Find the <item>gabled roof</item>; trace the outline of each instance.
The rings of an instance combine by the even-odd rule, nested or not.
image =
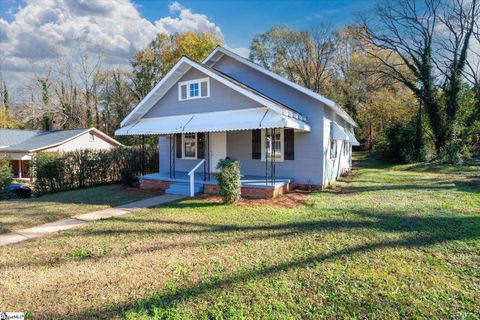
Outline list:
[[[196,62],[184,55],[175,65],[149,93],[131,112],[121,123],[122,127],[133,123],[143,117],[168,91],[189,69],[194,68],[234,90],[240,93],[266,107],[278,113],[298,119],[305,120],[305,117],[292,109],[276,101],[245,85],[214,69]]]
[[[354,126],[357,126],[356,122],[337,104],[333,101],[325,97],[320,94],[299,85],[275,73],[270,71],[231,51],[223,47],[218,46],[208,57],[204,59],[203,64],[213,67],[224,55],[226,55],[235,60],[252,68],[277,80],[309,96],[323,103],[329,107],[342,118],[350,124]]]
[[[117,146],[121,145],[119,142],[98,130],[94,128],[83,128],[81,129],[64,130],[44,131],[23,130],[11,129],[0,129],[0,135],[2,138],[2,143],[7,143],[2,147],[0,147],[0,152],[33,152],[51,148],[58,146],[88,132],[94,132],[98,135],[112,144]]]
[[[36,135],[42,131],[35,130],[31,130],[11,129],[0,129],[0,148],[12,145],[12,143],[17,144],[22,142]]]

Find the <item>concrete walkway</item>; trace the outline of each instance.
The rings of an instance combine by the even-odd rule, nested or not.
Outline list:
[[[0,235],[0,246],[4,246],[10,244],[20,242],[29,239],[41,237],[60,231],[69,229],[84,225],[90,222],[123,215],[129,212],[162,204],[181,199],[185,197],[181,195],[164,194],[162,195],[145,199],[106,209],[78,215],[71,218],[64,219],[30,228],[24,229],[9,233]]]

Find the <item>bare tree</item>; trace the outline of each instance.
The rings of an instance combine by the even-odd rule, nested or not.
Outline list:
[[[251,49],[250,59],[260,64],[264,67],[275,72],[286,76],[291,80],[300,84],[314,91],[319,92],[323,90],[324,81],[329,77],[330,65],[334,52],[334,39],[331,28],[328,25],[324,24],[314,28],[303,31],[296,31],[284,26],[278,26],[274,27],[265,33],[256,35],[252,42]]]
[[[474,44],[469,50],[469,57],[466,62],[467,65],[465,69],[465,77],[473,87],[476,99],[476,117],[480,118],[480,22],[476,21],[475,24],[475,28],[473,34],[474,39]]]
[[[414,0],[401,0],[393,2],[383,2],[377,7],[376,12],[371,20],[363,18],[366,42],[380,49],[371,51],[371,55],[381,62],[384,68],[381,72],[386,76],[402,83],[412,90],[427,113],[434,136],[434,143],[438,155],[444,155],[453,139],[456,115],[458,110],[460,88],[462,80],[461,76],[466,64],[469,43],[478,14],[478,5],[477,0],[445,2],[441,0],[425,0],[421,2]],[[444,109],[438,97],[439,88],[443,88],[446,98],[446,106]],[[420,128],[422,109],[419,113],[418,129]]]
[[[419,101],[417,124],[416,158],[419,158],[423,144],[422,115],[422,106],[426,109],[432,124],[432,130],[436,135],[440,133],[444,126],[444,120],[441,115],[435,86],[434,63],[432,57],[434,32],[438,24],[437,15],[440,4],[439,0],[425,0],[425,8],[419,9],[415,0],[402,0],[393,2],[384,2],[376,8],[375,15],[369,20],[363,17],[363,27],[365,31],[364,41],[377,50],[367,50],[368,54],[377,60],[384,67],[374,70],[389,78],[406,85],[416,96]],[[435,142],[436,149],[439,150],[444,147],[445,143],[438,138]]]
[[[95,125],[98,129],[100,125],[100,117],[98,107],[98,91],[97,75],[101,69],[104,57],[103,51],[99,50],[95,56],[90,55],[87,50],[82,50],[80,54],[79,64],[80,68],[80,80],[82,84],[83,93],[85,101],[86,120],[86,124],[89,128]]]
[[[289,78],[316,92],[320,92],[323,88],[324,81],[328,78],[329,74],[330,63],[332,59],[334,51],[334,43],[331,28],[325,25],[321,25],[308,31],[292,32],[289,37],[285,38],[281,43],[283,51],[285,55],[285,72]]]
[[[466,66],[470,43],[480,13],[480,9],[477,0],[452,0],[451,2],[447,2],[444,7],[443,14],[438,17],[446,29],[446,35],[440,42],[441,49],[438,54],[444,67],[439,67],[439,69],[445,77],[445,91],[446,101],[445,110],[446,120],[445,137],[446,141],[451,141],[455,139],[456,135],[456,121],[458,110],[460,106],[460,96],[464,70]]]

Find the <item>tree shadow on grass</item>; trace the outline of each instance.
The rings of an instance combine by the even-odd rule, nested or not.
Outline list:
[[[476,186],[475,184],[471,184],[467,181],[454,181],[450,182],[439,183],[434,185],[410,184],[387,185],[375,186],[349,186],[341,190],[341,193],[346,194],[354,194],[359,193],[380,191],[403,190],[444,190],[456,190],[465,192],[476,193],[480,193],[480,186]]]
[[[148,316],[152,316],[155,310],[161,308],[172,308],[182,302],[191,300],[198,296],[217,290],[226,289],[233,285],[286,272],[290,270],[301,268],[336,259],[345,256],[364,253],[385,248],[412,247],[418,247],[432,245],[445,240],[446,238],[438,234],[432,235],[420,235],[410,236],[402,240],[380,241],[342,249],[328,253],[324,253],[303,258],[293,259],[287,262],[241,272],[219,280],[209,280],[174,290],[160,293],[149,298],[131,303],[127,303],[96,310],[90,310],[85,313],[74,314],[72,319],[83,319],[90,316],[106,318],[121,315],[128,311],[139,311],[146,312]],[[475,237],[479,236],[479,232],[475,232]],[[472,234],[466,236],[469,238]]]
[[[475,239],[480,237],[480,216],[454,215],[450,215],[424,216],[412,215],[407,212],[391,211],[377,211],[373,210],[349,210],[348,213],[357,219],[328,219],[272,224],[251,225],[216,223],[205,223],[201,222],[143,218],[138,216],[126,217],[118,217],[111,223],[92,229],[88,228],[80,229],[70,235],[62,235],[66,237],[95,237],[104,236],[116,238],[130,235],[135,236],[150,236],[157,237],[160,242],[164,236],[168,238],[174,235],[181,237],[187,237],[186,241],[178,241],[174,244],[163,243],[159,245],[134,248],[129,250],[128,255],[139,255],[144,253],[168,250],[173,250],[177,248],[189,248],[222,244],[243,243],[247,241],[259,241],[276,238],[285,238],[292,235],[304,235],[332,231],[345,232],[363,229],[379,232],[401,232],[406,234],[427,235],[431,240],[435,239],[439,242],[443,241]],[[47,258],[43,260],[31,260],[25,261],[20,264],[14,262],[0,265],[0,269],[4,268],[26,266],[53,266],[68,262],[61,259],[52,260]],[[98,257],[94,255],[85,258],[85,260],[97,260],[106,257],[110,258],[124,255],[120,253]],[[208,238],[213,235],[216,240],[212,241],[203,241],[202,237]],[[415,244],[415,237],[409,241]],[[419,238],[419,245],[422,245],[422,238]],[[134,226],[138,223],[139,227]]]

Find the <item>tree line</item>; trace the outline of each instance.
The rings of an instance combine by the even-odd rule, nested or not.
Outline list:
[[[393,161],[409,162],[431,160],[457,162],[480,154],[480,29],[479,22],[480,8],[478,0],[401,0],[379,2],[371,15],[359,17],[356,22],[339,29],[333,29],[325,23],[303,30],[295,30],[286,25],[274,26],[266,32],[257,34],[251,41],[250,60],[301,85],[332,99],[342,106],[359,124],[356,133],[364,149],[380,152]],[[81,55],[74,67],[72,60],[56,64],[58,69],[36,76],[29,87],[30,101],[14,108],[13,116],[6,87],[2,91],[3,107],[0,114],[0,122],[4,127],[22,125],[28,128],[51,130],[94,126],[112,136],[121,121],[184,54],[200,62],[218,45],[223,44],[223,40],[207,32],[203,33],[188,32],[171,35],[159,34],[146,48],[133,55],[130,69],[114,68],[102,69],[102,54],[95,57]]]

